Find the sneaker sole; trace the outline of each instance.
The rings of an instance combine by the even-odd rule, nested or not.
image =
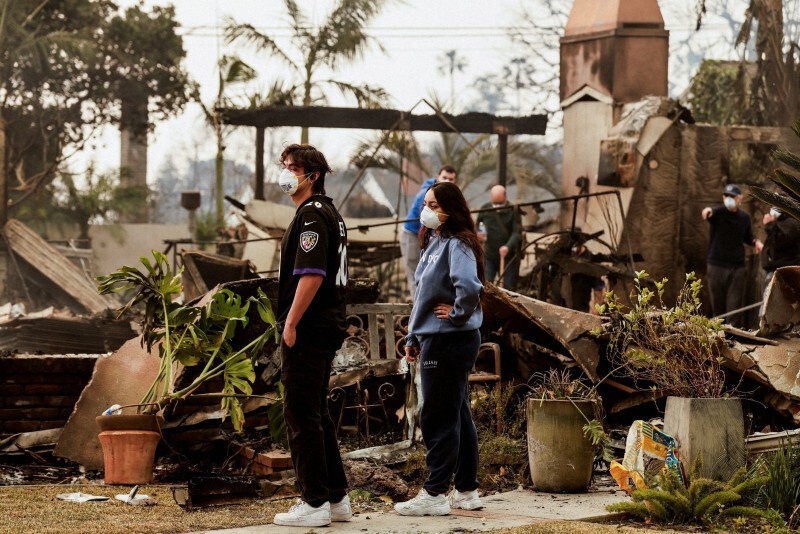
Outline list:
[[[352,513],[348,515],[332,515],[331,517],[331,521],[334,522],[347,522],[351,521],[352,517]]]
[[[471,511],[479,510],[485,507],[481,502],[477,503],[468,503],[458,504],[454,506],[451,506],[451,508],[461,509]]]
[[[319,520],[286,521],[284,520],[274,520],[273,524],[281,526],[306,527],[322,527],[330,525],[331,521]]]
[[[416,510],[411,510],[403,511],[396,509],[395,510],[398,514],[406,516],[422,517],[423,516],[442,516],[450,514],[452,508],[449,507],[445,508],[438,509]]]

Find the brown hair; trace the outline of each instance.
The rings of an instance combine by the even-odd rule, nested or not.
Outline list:
[[[483,256],[483,249],[478,238],[474,222],[467,203],[459,187],[450,182],[439,182],[432,185],[428,190],[433,190],[437,202],[441,208],[448,216],[440,228],[441,235],[446,238],[453,237],[465,244],[473,252],[476,261],[478,277],[482,284],[486,284]],[[420,242],[422,249],[427,245],[434,231],[422,226],[420,233]]]
[[[445,172],[455,174],[457,179],[458,174],[456,168],[451,165],[443,165],[439,170],[437,173],[437,178],[443,171]]]
[[[333,173],[333,171],[329,166],[325,157],[320,151],[310,144],[291,144],[284,149],[279,158],[279,162],[282,166],[289,155],[296,166],[303,168],[304,173],[318,173],[318,177],[312,181],[312,191],[317,194],[325,194],[324,180],[327,173]]]

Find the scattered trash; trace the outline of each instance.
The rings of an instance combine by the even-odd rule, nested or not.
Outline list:
[[[679,457],[676,440],[656,427],[656,422],[652,423],[637,419],[631,426],[627,436],[625,453],[622,463],[612,461],[609,470],[611,475],[617,482],[620,488],[628,493],[634,490],[629,483],[632,478],[637,489],[646,489],[645,476],[645,457],[659,459],[665,462],[665,469],[675,470],[680,480],[684,479],[681,472]]]
[[[65,493],[56,495],[57,499],[69,502],[75,502],[104,501],[108,501],[109,497],[87,494],[79,492],[75,492],[73,493]]]
[[[137,495],[139,487],[137,484],[128,494],[117,494],[115,498],[130,505],[141,506],[151,506],[156,504],[156,501],[147,495]]]
[[[108,408],[104,411],[102,413],[103,416],[110,415],[120,415],[122,406],[118,404],[114,404]]]
[[[185,509],[190,510],[210,506],[221,506],[244,503],[255,500],[281,496],[282,497],[295,496],[297,491],[294,485],[294,478],[288,478],[288,474],[294,471],[284,471],[268,476],[202,474],[191,477],[185,485],[171,487],[176,504]]]

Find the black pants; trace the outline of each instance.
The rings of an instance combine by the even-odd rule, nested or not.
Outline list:
[[[472,331],[420,336],[421,343],[419,360],[423,397],[420,419],[420,426],[427,451],[426,459],[429,475],[423,486],[429,493],[437,494],[447,493],[452,479],[458,491],[472,491],[480,485],[477,479],[478,465],[478,435],[470,412],[468,377],[477,357],[481,337],[477,330]]]
[[[284,412],[291,455],[297,478],[297,485],[303,500],[316,508],[325,502],[339,502],[346,495],[348,486],[341,458],[334,425],[328,411],[328,387],[332,360],[336,351],[321,351],[305,346],[299,340],[291,349],[282,343],[282,381],[284,385]]]
[[[744,301],[745,267],[724,267],[707,264],[707,279],[711,296],[712,312],[715,317],[730,311],[741,308]],[[739,327],[743,326],[743,314],[740,312],[724,319],[733,326]]]

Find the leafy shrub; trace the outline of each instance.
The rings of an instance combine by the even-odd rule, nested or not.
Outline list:
[[[133,291],[133,296],[118,312],[118,316],[139,304],[144,308],[142,344],[150,351],[156,347],[161,360],[159,371],[139,407],[142,413],[155,413],[176,401],[192,394],[203,385],[220,377],[223,383],[220,393],[198,394],[219,398],[222,412],[230,415],[235,430],[241,430],[244,418],[241,399],[252,395],[252,384],[255,378],[254,363],[269,339],[279,340],[275,317],[268,297],[259,289],[257,297],[245,299],[229,290],[223,289],[215,293],[204,306],[194,306],[181,303],[175,298],[182,294],[180,271],[173,274],[166,255],[154,250],[152,263],[145,257],[140,258],[144,271],[126,265],[115,272],[98,278],[98,288],[101,294]],[[251,320],[248,313],[252,305],[257,311],[257,316],[263,324],[260,334],[245,344],[237,342],[235,333],[244,329]],[[201,370],[188,386],[178,390],[175,369],[179,366],[198,366]]]
[[[663,301],[664,287],[668,280],[654,283],[655,291],[648,287],[649,275],[644,271],[638,271],[634,280],[634,289],[629,297],[631,304],[626,306],[614,292],[608,292],[604,303],[597,308],[607,321],[592,331],[596,336],[609,335],[608,355],[621,374],[630,377],[641,390],[647,391],[654,387],[677,396],[718,398],[728,395],[720,354],[722,339],[723,319],[709,319],[702,312],[700,294],[703,283],[692,273],[688,274],[674,306],[668,308]]]

